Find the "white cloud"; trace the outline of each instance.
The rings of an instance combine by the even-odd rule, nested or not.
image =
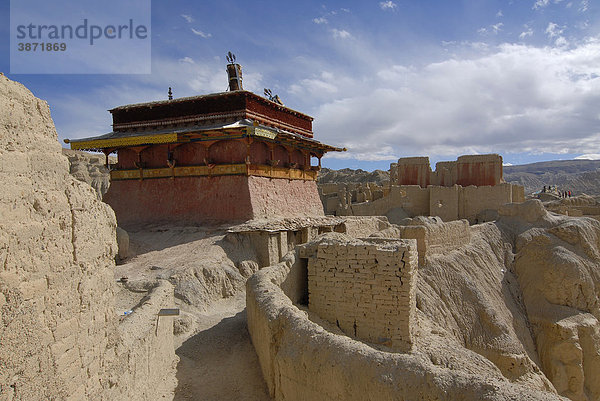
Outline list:
[[[349,31],[344,30],[332,29],[331,31],[333,35],[334,38],[345,39],[351,38],[352,36]]]
[[[313,77],[303,79],[291,85],[288,90],[292,95],[307,96],[317,101],[327,99],[331,99],[331,95],[339,94],[340,89],[352,87],[355,83],[353,79],[346,77],[339,77],[328,71],[324,71],[319,74],[315,74]]]
[[[525,45],[505,44],[474,57],[463,59],[454,57],[419,68],[398,65],[381,67],[362,77],[354,77],[353,85],[323,94],[328,100],[322,101],[315,114],[314,128],[320,140],[350,149],[341,157],[382,160],[389,156],[424,154],[437,155],[496,152],[501,153],[535,152],[588,154],[600,146],[600,39],[590,39],[570,49],[551,47],[539,48]],[[341,73],[337,73],[336,80],[344,79]]]
[[[504,15],[502,11],[503,10],[498,10],[497,14],[496,12],[496,17],[503,17]]]
[[[182,63],[193,64],[195,64],[194,60],[190,57],[186,57],[188,56],[185,57],[178,60],[178,61]]]
[[[508,162],[501,164],[504,166],[513,166],[513,164]]]
[[[560,26],[556,23],[550,22],[547,27],[545,31],[549,39],[554,39],[555,46],[560,47],[565,47],[569,45],[569,43],[566,38],[562,35],[566,27],[567,26]]]
[[[521,33],[519,36],[520,39],[524,39],[533,35],[533,30],[530,28],[526,26],[527,30],[522,32]]]
[[[580,4],[579,11],[582,12],[586,12],[588,10],[589,6],[589,0],[582,0]]]
[[[550,0],[536,0],[532,8],[534,9],[538,9],[543,8],[549,5],[550,4]],[[564,0],[553,0],[553,3],[556,4],[560,3]],[[565,6],[568,8],[570,7],[570,3]],[[586,1],[588,0],[584,0],[582,1]]]
[[[576,160],[600,160],[600,154],[592,153],[588,154],[585,154],[575,157]]]
[[[320,18],[315,18],[311,21],[316,24],[327,24],[328,22],[328,20],[324,17],[318,17]]]
[[[380,8],[383,10],[394,10],[397,8],[397,4],[390,0],[388,1],[383,1],[379,3]]]
[[[567,39],[562,36],[559,36],[555,41],[555,46],[558,47],[565,47],[569,46],[569,41],[568,43]]]
[[[549,38],[552,38],[560,36],[564,31],[565,27],[564,26],[562,27],[555,23],[551,22],[550,22],[547,27],[545,31]]]
[[[501,22],[499,22],[499,23],[491,25],[488,27],[483,27],[478,29],[477,32],[482,35],[485,35],[489,33],[498,34],[501,30],[502,32],[502,27],[505,25]]]
[[[191,15],[181,14],[181,17],[185,19],[188,23],[190,23],[194,22],[194,18]]]
[[[191,31],[196,35],[200,36],[205,39],[208,38],[212,37],[212,34],[203,32],[204,31],[193,29],[195,28],[191,28]]]

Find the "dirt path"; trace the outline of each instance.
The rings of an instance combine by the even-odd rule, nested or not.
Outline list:
[[[176,352],[180,359],[177,369],[178,386],[175,391],[175,400],[218,400],[253,401],[270,400],[262,375],[257,357],[248,334],[246,322],[245,296],[242,292],[231,299],[218,302],[208,312],[196,315],[198,327],[195,334],[183,342]]]

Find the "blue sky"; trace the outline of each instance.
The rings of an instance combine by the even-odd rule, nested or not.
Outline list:
[[[118,75],[39,75],[9,74],[9,5],[3,1],[0,8],[5,23],[0,24],[0,71],[27,86],[37,96],[48,101],[61,140],[99,135],[111,131],[108,109],[128,103],[165,99],[170,85],[176,97],[225,91],[227,84],[225,69],[227,51],[232,51],[243,68],[245,88],[261,95],[265,87],[279,95],[287,106],[316,117],[313,126],[316,140],[350,149],[346,153],[330,155],[323,160],[324,167],[339,168],[388,169],[390,163],[403,156],[429,156],[432,162],[454,159],[461,154],[500,153],[506,163],[519,164],[537,161],[583,157],[600,158],[600,17],[598,5],[590,0],[434,1],[211,1],[153,0],[152,5],[152,74]],[[123,54],[124,62],[134,62],[127,54]]]

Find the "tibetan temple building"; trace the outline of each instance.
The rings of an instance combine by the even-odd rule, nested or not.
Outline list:
[[[326,152],[344,150],[313,140],[312,117],[283,106],[277,97],[268,99],[242,89],[241,66],[232,61],[227,67],[229,78],[229,92],[158,101],[121,106],[110,110],[113,120],[113,132],[93,138],[65,140],[73,149],[103,152],[107,156],[116,151],[118,162],[110,167],[111,186],[103,199],[114,209],[119,224],[123,226],[171,221],[194,223],[242,221],[250,219],[283,216],[321,216],[323,212],[316,185],[321,158]],[[311,166],[311,158],[318,158],[318,166]]]

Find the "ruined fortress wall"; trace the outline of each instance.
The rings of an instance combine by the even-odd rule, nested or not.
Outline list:
[[[431,176],[432,174],[428,157],[412,157],[399,159],[396,167],[397,171],[393,175],[398,179],[397,183],[392,183],[398,185],[418,185],[424,188],[431,184]]]
[[[514,200],[524,200],[523,187],[506,183],[502,183],[494,186],[475,186],[463,187],[456,185],[451,187],[433,186],[422,188],[416,185],[406,186],[392,186],[388,196],[369,202],[352,204],[347,214],[363,216],[387,216],[393,224],[400,221],[393,221],[392,216],[395,210],[401,208],[408,217],[421,216],[438,216],[444,221],[451,221],[461,219],[467,219],[472,223],[476,222],[478,214],[486,210],[496,210],[501,206]]]
[[[401,207],[411,215],[416,216],[429,214],[430,194],[430,190],[427,188],[422,188],[418,186],[412,186],[402,185],[395,192],[401,192]]]
[[[497,185],[502,182],[502,156],[495,154],[489,154],[485,155],[474,155],[460,156],[456,161],[440,162],[436,164],[436,170],[432,171],[430,167],[428,157],[417,157],[403,158],[399,159],[397,164],[392,164],[390,176],[395,178],[398,181],[392,183],[399,185],[419,185],[425,189],[428,185],[450,186],[457,185],[466,186],[473,185],[478,186]]]
[[[420,354],[391,353],[377,350],[368,345],[342,335],[333,334],[309,319],[306,312],[293,305],[298,299],[293,296],[294,285],[289,278],[295,275],[302,267],[301,259],[290,253],[281,263],[261,270],[249,278],[246,284],[246,297],[248,328],[271,398],[277,401],[334,400],[421,400],[425,401],[442,400],[481,400],[500,401],[517,399],[538,400],[560,400],[555,394],[536,391],[520,385],[508,383],[500,374],[496,377],[486,377],[436,365]]]
[[[392,186],[388,196],[370,202],[351,204],[351,214],[357,216],[382,216],[387,215],[390,210],[401,207],[410,215],[429,215],[430,190],[427,188],[422,188],[417,185],[406,185],[404,186]]]
[[[433,186],[429,188],[430,193],[429,210],[429,216],[438,216],[444,221],[451,221],[458,220],[459,212],[459,195],[460,187],[458,186],[447,187],[439,186]]]
[[[348,335],[368,342],[383,344],[401,349],[409,349],[412,343],[412,329],[415,323],[415,301],[414,278],[417,264],[416,249],[416,240],[390,240],[380,243],[352,240],[336,240],[313,247],[309,243],[300,253],[301,257],[308,257],[308,275],[309,309],[324,319],[337,326]]]
[[[415,239],[417,244],[418,258],[419,265],[423,265],[426,261],[427,256],[448,252],[461,247],[469,243],[471,239],[471,233],[468,221],[464,220],[458,220],[450,222],[434,224],[413,225],[400,227],[400,231],[402,239]]]
[[[435,172],[436,179],[433,185],[436,185],[450,187],[454,185],[458,180],[458,176],[457,163],[450,161],[436,163],[436,167]]]
[[[155,348],[132,349],[120,334],[118,317],[114,307],[115,282],[113,277],[114,257],[117,250],[114,214],[108,206],[98,200],[94,189],[70,176],[68,159],[62,153],[47,104],[34,96],[23,86],[0,75],[0,179],[3,183],[0,196],[0,274],[0,400],[118,400],[141,399],[141,395],[155,392],[158,384],[150,377],[134,385],[147,389],[144,393],[129,393],[133,378],[128,370],[130,361],[140,361],[145,353],[152,362],[154,353],[166,355],[175,362],[174,350],[168,338],[173,332],[165,328],[152,332],[155,320],[143,319],[132,329],[158,338],[152,340]],[[156,376],[175,378],[171,365],[160,364]]]
[[[119,324],[118,329],[122,342],[116,349],[118,365],[125,363],[125,371],[115,374],[124,367],[117,366],[113,375],[112,379],[123,387],[120,391],[124,399],[135,401],[155,400],[160,398],[164,395],[168,397],[170,393],[176,386],[176,367],[178,359],[174,354],[175,347],[173,335],[173,317],[167,316],[158,316],[161,309],[174,307],[173,285],[166,280],[160,280],[158,285],[150,291],[146,299],[137,307]]]
[[[512,184],[503,183],[495,186],[486,186],[474,187],[476,186],[463,187],[459,193],[459,218],[471,221],[475,221],[477,214],[488,209],[496,210],[501,206],[512,201]]]
[[[323,195],[327,195],[337,193],[339,190],[340,184],[336,183],[324,183],[319,185]]]
[[[512,188],[512,203],[521,203],[525,201],[525,197],[524,186],[519,185],[515,185],[513,184],[511,190]]]
[[[252,176],[247,177],[253,218],[291,217],[324,216],[323,208],[318,193],[317,186],[315,181],[311,181],[280,179],[273,179],[265,177],[259,177]]]
[[[500,184],[503,176],[502,167],[502,156],[495,154],[489,154],[487,155],[469,155],[457,157],[457,180],[455,183],[464,187],[472,185],[479,186],[492,186]]]
[[[335,231],[338,232],[343,233],[351,237],[356,238],[368,237],[373,233],[380,231],[389,227],[390,226],[387,218],[379,216],[346,216],[340,224],[335,227]]]

